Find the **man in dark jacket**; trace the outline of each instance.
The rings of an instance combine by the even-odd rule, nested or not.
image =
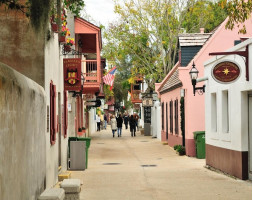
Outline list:
[[[134,136],[135,137],[136,136],[135,131],[136,133],[136,122],[134,117],[133,116],[132,114],[129,121],[130,126],[130,130],[132,138]]]
[[[122,128],[123,120],[121,116],[121,114],[117,117],[116,121],[117,119],[118,136],[119,137],[121,137],[122,132]]]
[[[124,120],[125,128],[128,129],[129,116],[127,115],[125,115]]]

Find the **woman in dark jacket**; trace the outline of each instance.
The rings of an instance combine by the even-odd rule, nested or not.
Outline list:
[[[134,136],[135,138],[136,134],[135,136],[136,128],[136,122],[132,114],[129,121],[130,126],[130,130],[132,138]]]
[[[118,137],[121,137],[122,130],[123,118],[121,117],[121,113],[118,118],[117,116],[117,120],[116,118],[117,122],[118,133]]]

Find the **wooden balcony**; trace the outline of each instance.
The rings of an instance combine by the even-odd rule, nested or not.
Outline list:
[[[84,80],[83,85],[83,93],[85,94],[90,93],[94,93],[99,92],[100,88],[101,80],[101,75],[100,64],[98,67],[97,62],[97,60],[82,60],[82,72]]]
[[[141,92],[141,90],[132,90],[131,96],[131,100],[133,104],[136,103],[142,103],[142,99],[140,98]]]

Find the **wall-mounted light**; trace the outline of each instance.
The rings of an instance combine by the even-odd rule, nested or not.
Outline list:
[[[192,68],[189,73],[190,75],[193,87],[193,93],[195,97],[195,93],[197,90],[199,94],[202,95],[205,91],[205,85],[202,86],[204,87],[196,87],[197,80],[199,71],[197,69],[195,66],[194,61],[193,62]]]

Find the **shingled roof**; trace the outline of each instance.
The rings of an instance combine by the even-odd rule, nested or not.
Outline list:
[[[182,83],[180,79],[179,78],[179,73],[178,66],[174,73],[172,73],[172,74],[168,79],[165,84],[164,84],[160,90],[161,95],[162,94],[170,91],[182,86]]]
[[[204,44],[209,38],[212,34],[213,33],[187,33],[183,34],[179,34],[179,44],[181,47],[184,46],[203,46]]]

